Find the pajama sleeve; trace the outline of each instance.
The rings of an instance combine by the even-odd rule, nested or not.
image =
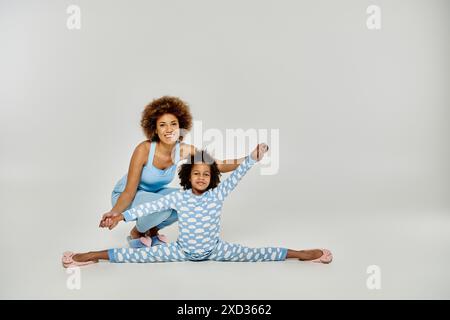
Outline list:
[[[233,171],[231,175],[217,186],[212,192],[222,200],[229,195],[230,192],[236,187],[238,183],[242,178],[248,171],[256,162],[256,160],[253,160],[249,154],[242,163]]]
[[[141,217],[149,215],[154,213],[171,209],[176,209],[177,197],[179,197],[179,191],[177,191],[164,196],[157,200],[149,202],[143,203],[122,213],[126,222],[136,220]]]

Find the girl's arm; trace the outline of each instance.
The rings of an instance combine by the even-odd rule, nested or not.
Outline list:
[[[176,209],[177,197],[181,197],[180,191],[168,194],[154,201],[144,203],[138,206],[125,211],[120,214],[115,214],[111,219],[111,225],[105,226],[112,230],[119,222],[123,221],[127,222],[137,220],[137,218],[149,215],[154,213],[171,209]]]
[[[132,208],[128,210],[123,213],[123,219],[127,222],[136,220],[141,217],[149,215],[157,212],[164,211],[171,209],[176,209],[177,198],[181,198],[180,190],[166,195],[154,201],[144,203],[136,207]]]
[[[236,169],[245,159],[245,157],[237,159],[221,160],[216,160],[217,166],[220,172],[224,173],[232,171]]]
[[[238,183],[242,178],[250,169],[256,162],[261,160],[268,149],[268,146],[265,144],[259,144],[251,154],[244,158],[244,160],[232,174],[226,179],[217,186],[213,191],[219,198],[220,200],[222,200],[229,195],[230,192],[236,187]]]
[[[241,158],[235,159],[219,160],[214,159],[220,172],[223,173],[229,172],[235,170],[245,159],[245,157]],[[196,150],[195,146],[186,144],[182,144],[181,147],[181,159],[185,159],[188,158],[191,154],[195,154]]]

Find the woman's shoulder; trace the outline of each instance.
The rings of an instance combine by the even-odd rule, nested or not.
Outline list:
[[[148,140],[146,140],[141,142],[135,147],[134,152],[135,154],[143,158],[144,159],[146,159],[150,149],[150,144],[152,143]]]
[[[145,140],[141,142],[136,146],[135,150],[136,149],[137,150],[148,151],[150,147],[151,143],[151,141],[149,140]]]
[[[140,143],[135,147],[131,157],[131,161],[130,166],[136,169],[142,170],[141,169],[141,167],[145,165],[147,161],[148,157],[149,149],[149,145],[150,145],[148,141],[144,141]],[[129,171],[128,174],[130,173]]]

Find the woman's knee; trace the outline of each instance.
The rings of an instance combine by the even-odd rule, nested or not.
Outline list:
[[[158,226],[157,224],[158,229],[162,229],[169,226],[177,221],[178,219],[177,211],[173,209],[169,217],[161,223]]]
[[[138,218],[136,222],[136,227],[139,232],[144,233],[150,229],[160,224],[171,216],[172,210],[165,210],[167,211],[163,211]]]
[[[154,193],[142,191],[141,190],[136,193],[136,194],[131,205],[131,207],[136,207],[144,203],[155,201],[161,198],[164,195],[161,195]]]

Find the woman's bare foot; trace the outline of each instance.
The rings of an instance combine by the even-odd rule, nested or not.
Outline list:
[[[150,229],[144,234],[147,236],[151,238],[151,237],[159,235],[158,234],[159,229],[156,227],[154,227]]]
[[[130,231],[130,235],[131,239],[138,239],[143,236],[145,236],[145,234],[144,233],[140,233],[137,229],[136,226]]]

